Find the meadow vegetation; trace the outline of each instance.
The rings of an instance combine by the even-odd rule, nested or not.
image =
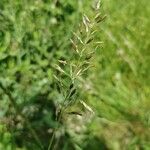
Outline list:
[[[21,0],[0,0],[0,150],[101,150],[150,150],[150,74],[149,70],[150,62],[150,22],[149,18],[150,10],[150,0],[104,0],[99,3],[99,1],[82,0]]]

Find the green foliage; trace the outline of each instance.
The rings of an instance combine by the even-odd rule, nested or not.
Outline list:
[[[150,138],[149,134],[150,120],[150,98],[149,53],[150,25],[149,16],[150,12],[149,5],[149,0],[135,0],[117,1],[108,0],[102,1],[100,11],[107,16],[103,23],[105,16],[100,14],[98,10],[93,14],[93,5],[92,1],[70,0],[21,0],[0,0],[0,150],[14,150],[47,149],[53,136],[52,145],[53,149],[77,149],[94,149],[92,150],[107,149],[118,150],[123,149],[128,150],[141,149],[148,150],[150,146]],[[92,22],[88,23],[88,18]]]

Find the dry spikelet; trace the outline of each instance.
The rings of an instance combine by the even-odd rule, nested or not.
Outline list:
[[[77,46],[71,38],[70,40],[73,46],[73,48],[78,54],[79,52],[79,51]]]
[[[101,15],[101,13],[97,13],[94,19],[97,20]]]
[[[77,48],[77,46],[71,38],[70,40],[73,45],[73,48]]]
[[[91,35],[94,35],[97,31],[98,30],[93,30],[95,31],[91,32]]]
[[[73,33],[77,38],[80,42],[82,44],[84,44],[80,37],[74,32]]]
[[[67,62],[62,60],[58,60],[59,62],[60,63],[64,65],[68,64],[67,63]]]
[[[87,23],[91,23],[91,22],[88,17],[84,14],[84,18]]]
[[[76,76],[79,76],[82,70],[81,68],[76,74]]]
[[[99,10],[101,5],[101,1],[99,0],[97,2],[96,1],[95,10]]]
[[[83,15],[83,23],[85,27],[87,33],[89,30],[88,24],[85,17]]]
[[[95,42],[95,44],[103,44],[103,42],[102,41],[99,41]]]
[[[56,65],[55,64],[56,69],[61,72],[64,73],[66,73],[60,66]]]
[[[94,114],[94,112],[90,106],[85,103],[85,102],[81,100],[80,103],[89,111],[93,114]]]
[[[61,85],[62,86],[63,86],[62,83],[59,78],[55,75],[52,76],[56,79],[54,80],[57,80]]]

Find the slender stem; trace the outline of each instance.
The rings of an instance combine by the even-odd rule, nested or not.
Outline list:
[[[49,143],[48,150],[52,150],[52,145],[54,140],[55,134],[58,128],[55,128],[53,131],[52,136]],[[56,118],[56,120],[59,124],[62,114],[63,114],[63,107],[60,111],[58,118]]]
[[[56,127],[53,131],[52,136],[49,143],[48,150],[52,150],[51,149],[53,143],[56,130]]]

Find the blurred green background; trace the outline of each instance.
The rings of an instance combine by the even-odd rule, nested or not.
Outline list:
[[[55,149],[74,150],[108,150],[150,150],[150,74],[149,70],[150,62],[150,21],[149,17],[150,11],[150,0],[103,0],[101,3],[101,13],[107,15],[105,21],[101,23],[97,29],[97,36],[103,43],[96,53],[93,63],[94,67],[89,70],[86,79],[83,79],[79,93],[80,97],[94,110],[95,115],[90,118],[88,113],[83,117],[72,116],[70,120],[68,115],[64,120],[66,129],[57,133],[56,140],[58,136],[60,141],[56,144]],[[0,150],[36,150],[40,149],[27,127],[25,122],[18,113],[15,112],[10,100],[12,96],[16,103],[20,112],[27,117],[31,125],[35,130],[45,150],[47,149],[52,130],[56,126],[55,119],[56,104],[59,100],[53,76],[55,72],[54,65],[60,59],[68,60],[71,56],[71,50],[70,39],[76,31],[84,13],[89,17],[92,12],[93,0],[33,0],[0,0],[0,85],[3,85],[0,89]]]

